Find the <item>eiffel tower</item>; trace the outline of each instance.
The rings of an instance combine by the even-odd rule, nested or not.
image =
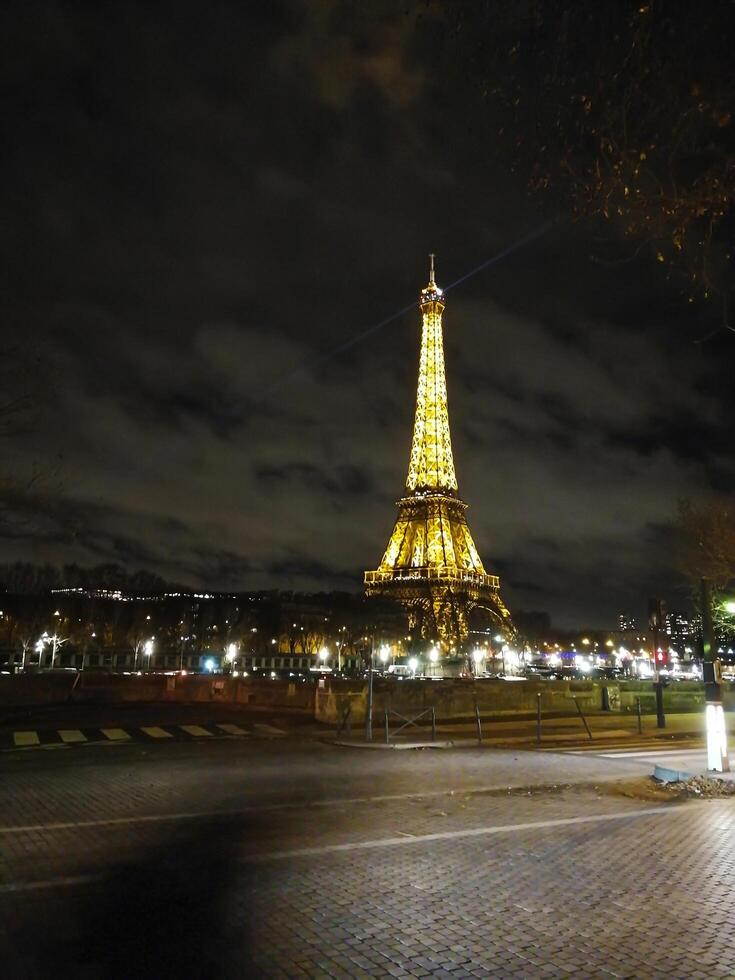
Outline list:
[[[442,329],[442,315],[447,302],[435,281],[434,258],[431,254],[429,283],[421,292],[419,301],[423,322],[414,430],[405,494],[398,502],[398,517],[378,570],[364,572],[365,595],[393,598],[406,608],[411,629],[419,630],[423,639],[440,643],[445,649],[460,645],[468,638],[470,617],[511,637],[514,632],[510,615],[501,598],[499,578],[486,572],[475,545],[465,517],[466,505],[459,497],[452,452],[448,415]]]

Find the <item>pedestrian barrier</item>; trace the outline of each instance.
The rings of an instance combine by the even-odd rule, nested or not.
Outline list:
[[[390,739],[409,726],[419,727],[417,723],[419,719],[427,715],[431,715],[431,732],[432,742],[436,741],[436,709],[432,705],[412,718],[408,718],[391,709],[384,709],[384,726],[385,740],[386,744],[390,744]],[[395,728],[391,736],[390,727],[390,716],[394,716],[404,723]]]
[[[344,705],[339,716],[336,734],[338,738],[344,733],[349,737],[351,734],[352,708],[352,704],[348,701],[346,705]]]

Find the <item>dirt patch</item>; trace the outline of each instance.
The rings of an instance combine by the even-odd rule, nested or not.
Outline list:
[[[735,796],[735,782],[704,776],[695,776],[680,782],[664,782],[649,776],[630,780],[611,782],[600,787],[601,792],[610,796],[622,796],[635,799],[669,802],[697,799],[717,799]]]

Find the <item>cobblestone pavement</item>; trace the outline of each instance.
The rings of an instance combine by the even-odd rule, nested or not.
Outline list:
[[[627,761],[498,752],[355,753],[321,746],[235,741],[103,749],[6,757],[0,772],[0,948],[6,977],[334,977],[415,976],[448,977],[714,977],[735,975],[735,944],[727,927],[735,904],[735,801],[660,804],[614,793],[599,767],[610,766],[613,775],[632,776],[642,771]],[[533,782],[545,782],[547,789],[528,789]]]

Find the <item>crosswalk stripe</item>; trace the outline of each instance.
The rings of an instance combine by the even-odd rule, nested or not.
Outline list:
[[[285,736],[287,733],[283,730],[268,724],[264,724],[256,723],[254,726],[256,730],[264,734],[276,736]]]
[[[79,730],[58,730],[58,734],[64,743],[75,743],[87,741],[87,737]]]
[[[99,729],[106,738],[112,741],[129,740],[131,736],[124,730],[120,728],[103,728]]]
[[[41,744],[37,732],[33,731],[19,731],[13,733],[14,743],[16,747],[22,747]]]
[[[203,727],[196,725],[180,725],[179,727],[188,734],[199,737],[212,737],[212,733]]]
[[[247,735],[248,733],[246,730],[235,724],[226,723],[222,723],[215,726],[228,734],[237,735]]]
[[[141,727],[141,731],[153,738],[173,738],[173,735],[169,732],[159,727],[151,726],[153,727]]]

